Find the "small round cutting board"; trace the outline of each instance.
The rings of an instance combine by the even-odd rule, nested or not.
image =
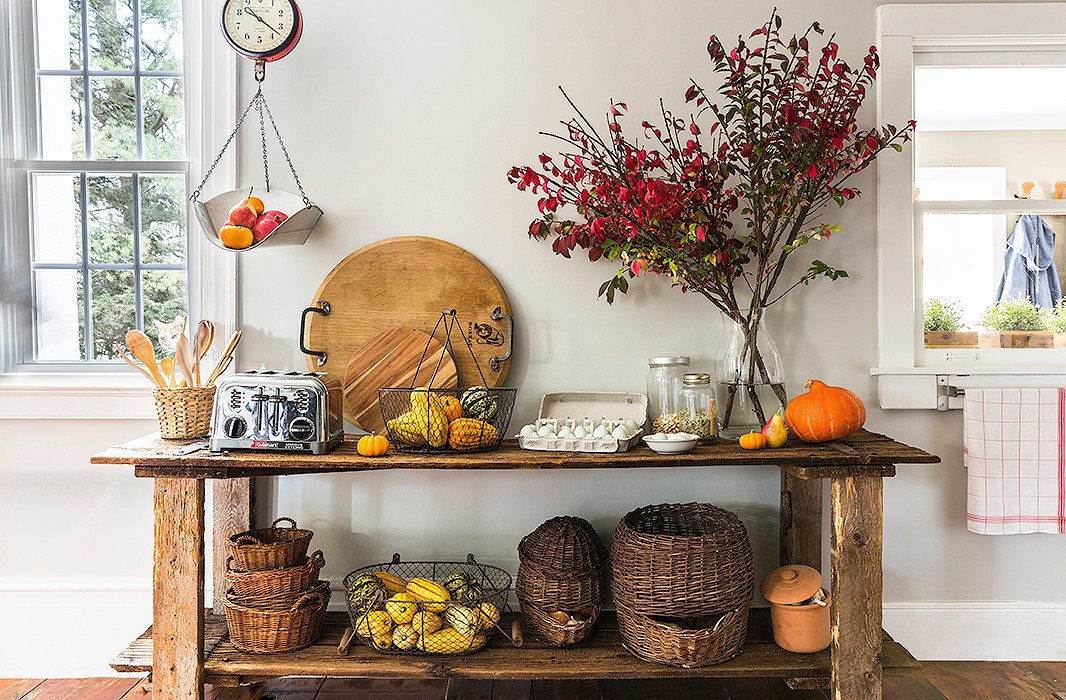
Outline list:
[[[344,375],[345,417],[365,430],[384,434],[386,427],[379,405],[378,388],[431,386],[437,388],[452,388],[458,386],[458,373],[452,358],[441,343],[426,333],[415,329],[392,328],[379,333],[363,344],[352,354]]]

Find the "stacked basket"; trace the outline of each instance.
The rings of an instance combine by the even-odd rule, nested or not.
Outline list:
[[[544,643],[556,646],[567,646],[583,641],[590,633],[598,617],[607,589],[606,578],[608,555],[592,525],[584,519],[568,516],[560,516],[547,521],[523,538],[518,548],[520,562],[516,586],[525,628]]]
[[[691,503],[646,506],[628,513],[617,526],[611,557],[619,627],[625,646],[635,655],[646,660],[687,667],[712,665],[739,655],[744,643],[754,580],[752,548],[743,524],[735,514],[709,504]]]
[[[319,573],[325,561],[320,549],[308,557],[307,552],[313,531],[298,528],[291,518],[279,518],[268,528],[239,533],[230,538],[229,545],[231,555],[227,563],[226,580],[228,589],[223,601],[231,641],[237,648],[254,653],[272,653],[290,651],[310,645],[318,638],[330,593],[329,582],[319,582]],[[284,522],[290,523],[288,527],[278,526]]]

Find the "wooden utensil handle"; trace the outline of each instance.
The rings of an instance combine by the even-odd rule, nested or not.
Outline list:
[[[317,366],[324,366],[328,357],[326,352],[313,350],[307,347],[305,342],[307,321],[309,314],[314,313],[318,313],[327,316],[331,313],[331,308],[328,301],[321,301],[318,306],[311,306],[304,309],[301,315],[301,322],[299,336],[299,348],[303,354],[317,357]]]

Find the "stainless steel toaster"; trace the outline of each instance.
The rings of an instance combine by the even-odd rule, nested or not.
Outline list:
[[[211,451],[239,449],[310,452],[314,454],[325,454],[343,442],[343,390],[340,380],[323,372],[298,372],[252,371],[232,375],[221,381],[216,391],[212,420]]]

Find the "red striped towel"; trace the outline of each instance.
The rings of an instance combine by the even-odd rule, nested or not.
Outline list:
[[[1066,533],[1066,388],[1012,388],[976,389],[966,388],[964,405],[964,462],[968,471],[967,521],[969,531],[982,534]]]

